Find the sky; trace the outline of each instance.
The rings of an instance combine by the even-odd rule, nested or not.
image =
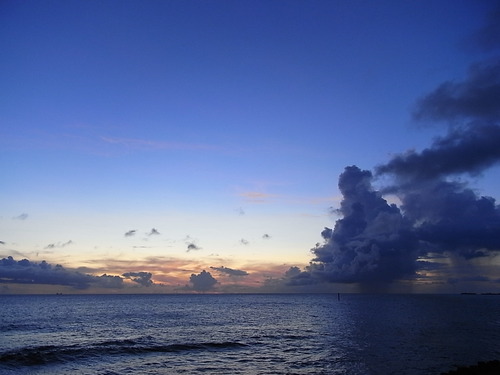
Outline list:
[[[248,0],[128,1],[6,1],[0,4],[0,84],[4,91],[0,98],[0,293],[362,292],[500,292],[500,208],[497,202],[500,176],[500,2],[496,1],[449,0],[315,1]]]

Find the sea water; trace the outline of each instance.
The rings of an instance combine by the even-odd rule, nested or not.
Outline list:
[[[206,295],[65,295],[43,296],[0,296],[0,374],[273,374],[289,374],[404,375],[437,374],[454,369],[456,365],[470,365],[482,361],[500,359],[500,296],[474,295],[365,295],[358,294],[338,295]]]

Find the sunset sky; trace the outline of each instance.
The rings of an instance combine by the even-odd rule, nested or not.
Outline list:
[[[452,143],[461,146],[461,140],[489,139],[499,150],[500,98],[500,8],[498,2],[469,0],[379,1],[282,1],[278,0],[202,1],[3,1],[0,5],[0,84],[3,94],[0,98],[0,260],[0,292],[62,292],[308,291],[364,291],[362,284],[388,283],[393,290],[425,292],[500,291],[500,210],[493,200],[480,200],[480,196],[499,197],[500,155],[494,151],[473,165],[454,158],[460,166],[449,166],[438,151]],[[344,168],[353,165],[373,173],[372,188],[398,207],[407,202],[402,226],[421,229],[411,242],[412,256],[403,272],[380,277],[338,264],[336,254],[341,228],[336,229],[337,237],[324,231],[351,211],[339,211],[343,197],[338,187],[340,174],[346,179],[358,170]],[[438,162],[425,161],[427,170],[443,166],[433,177],[471,191],[473,202],[489,202],[487,223],[475,229],[474,236],[487,227],[492,239],[477,244],[467,240],[453,244],[423,225],[431,220],[410,211],[409,190],[401,182],[411,168],[404,155],[433,156],[424,149],[435,149]],[[332,268],[305,269],[313,259]],[[485,81],[487,86],[475,101],[475,84]],[[456,235],[458,225],[446,227],[448,237]],[[421,189],[411,197],[436,196]],[[481,223],[482,213],[471,222]],[[373,247],[362,254],[373,255]],[[487,150],[474,144],[473,150]]]

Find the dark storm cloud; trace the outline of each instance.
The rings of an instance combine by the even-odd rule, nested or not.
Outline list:
[[[131,230],[127,231],[124,235],[126,237],[130,237],[135,235],[137,231],[138,230]]]
[[[451,130],[445,137],[437,139],[432,146],[419,153],[412,151],[394,157],[386,164],[376,167],[376,174],[392,174],[401,180],[408,182],[420,181],[444,177],[449,175],[466,173],[475,175],[500,161],[500,125],[479,125],[475,124]],[[500,109],[500,97],[498,106]]]
[[[355,166],[345,168],[339,179],[339,189],[344,197],[339,212],[343,217],[336,222],[335,229],[325,228],[321,234],[324,240],[323,244],[318,244],[311,250],[315,257],[308,268],[309,275],[302,275],[296,276],[296,282],[307,283],[311,275],[314,279],[333,282],[351,282],[390,281],[414,274],[418,255],[417,249],[418,241],[412,230],[411,223],[405,219],[397,207],[388,203],[371,185],[372,175],[370,171],[362,170]]]
[[[208,291],[212,289],[218,282],[210,273],[203,270],[201,273],[197,274],[191,274],[190,278],[190,282],[192,285],[192,289],[198,291]]]
[[[396,194],[402,203],[400,208],[388,204],[377,191],[372,188],[372,173],[353,166],[346,168],[339,178],[339,188],[343,196],[339,212],[343,217],[336,222],[334,230],[326,228],[322,233],[325,242],[312,249],[315,256],[307,272],[295,277],[291,284],[298,285],[321,280],[336,282],[357,282],[388,281],[411,277],[420,269],[425,269],[427,263],[416,259],[429,253],[455,254],[467,259],[489,256],[500,249],[500,207],[492,197],[479,196],[463,182],[450,180],[454,175],[465,174],[476,175],[500,160],[500,126],[493,124],[470,124],[464,127],[452,128],[447,136],[437,140],[431,147],[419,153],[413,151],[403,155],[397,155],[387,163],[376,168],[377,176],[388,175],[393,177],[393,183],[384,187],[382,191]]]
[[[432,146],[420,152],[410,151],[404,154],[397,155],[384,165],[378,166],[376,170],[377,174],[392,174],[397,180],[400,185],[403,181],[411,184],[433,179],[445,178],[451,175],[464,174],[476,175],[500,161],[500,59],[492,63],[477,64],[472,67],[467,78],[462,83],[446,82],[418,102],[414,116],[417,120],[430,120],[443,121],[451,125],[448,134],[434,141]]]
[[[421,242],[421,248],[438,253],[456,253],[467,259],[488,256],[491,252],[500,250],[500,208],[493,197],[478,196],[464,181],[459,182],[451,178],[460,175],[478,175],[490,167],[500,162],[500,63],[475,65],[465,82],[453,84],[447,82],[418,103],[419,117],[446,121],[453,125],[446,136],[436,140],[431,147],[419,153],[413,151],[393,157],[389,162],[376,168],[377,175],[388,175],[394,178],[393,184],[385,188],[386,191],[396,193],[401,201],[405,217],[413,223],[413,230]],[[467,123],[463,126],[459,121]]]
[[[372,186],[372,174],[355,166],[347,167],[339,179],[339,188],[343,196],[339,213],[343,217],[336,222],[334,229],[325,228],[321,234],[325,241],[311,250],[315,257],[305,272],[293,276],[290,281],[290,285],[303,285],[319,281],[364,283],[371,282],[388,282],[399,279],[412,278],[418,270],[429,270],[434,263],[425,261],[427,254],[457,255],[465,259],[489,256],[500,250],[500,208],[493,198],[479,196],[472,190],[462,183],[437,179],[421,181],[392,187],[403,203],[400,208],[387,202]]]
[[[249,273],[243,270],[233,269],[226,267],[223,266],[219,267],[209,267],[212,269],[221,273],[226,274],[232,276],[245,276],[249,275]]]
[[[500,208],[493,197],[479,196],[472,190],[460,183],[441,180],[437,180],[429,182],[404,187],[399,194],[406,217],[414,223],[414,232],[422,242],[422,247],[435,253],[452,252],[456,253],[467,259],[489,255],[491,251],[500,250]]]
[[[290,278],[291,285],[302,285],[319,281],[368,283],[385,282],[414,277],[417,271],[433,270],[436,263],[425,260],[429,255],[458,256],[465,260],[497,254],[500,249],[500,207],[492,197],[480,196],[470,188],[464,178],[468,176],[476,176],[500,161],[500,59],[472,65],[465,80],[445,82],[417,102],[414,119],[444,122],[448,125],[448,133],[434,141],[431,146],[420,152],[412,151],[397,155],[375,169],[376,177],[384,177],[385,185],[378,192],[372,187],[373,176],[370,171],[364,171],[355,166],[346,167],[339,179],[339,188],[343,197],[338,213],[343,217],[336,222],[334,229],[327,228],[321,233],[324,241],[311,250],[315,256],[307,270]],[[498,43],[500,37],[492,33],[500,27],[491,23],[482,32],[484,37],[492,37],[491,44]],[[394,193],[402,203],[399,207],[388,203],[381,194]],[[474,281],[487,281],[481,276]],[[494,17],[498,22],[499,16],[497,12]]]
[[[416,120],[423,120],[444,121],[450,123],[460,120],[464,120],[498,121],[500,117],[500,59],[494,61],[471,65],[468,76],[463,82],[453,82],[449,81],[442,84],[432,92],[419,100],[413,115]]]
[[[122,279],[107,275],[95,276],[84,274],[73,270],[69,270],[60,265],[53,266],[45,261],[38,263],[32,262],[26,259],[17,261],[10,256],[0,261],[0,283],[34,284],[64,285],[73,287],[77,289],[86,289],[93,285],[103,287],[121,287],[122,283]]]
[[[142,271],[140,272],[128,272],[121,275],[125,278],[129,279],[143,286],[148,287],[152,285],[153,281],[151,280],[152,276],[151,272],[146,272]]]

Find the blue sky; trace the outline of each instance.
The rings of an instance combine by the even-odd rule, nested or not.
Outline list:
[[[472,37],[483,26],[496,3],[488,1],[5,1],[0,6],[0,80],[4,94],[0,100],[0,163],[4,178],[0,186],[0,256],[47,262],[93,274],[149,271],[156,283],[187,285],[190,275],[221,266],[248,271],[255,286],[280,277],[292,265],[303,269],[313,257],[309,250],[322,240],[323,227],[332,227],[339,216],[332,213],[342,199],[337,186],[339,176],[350,164],[371,170],[397,154],[427,148],[436,136],[444,136],[448,128],[416,123],[411,115],[417,101],[445,81],[465,81],[470,64],[494,57],[494,51],[478,48]],[[495,165],[480,175],[466,178],[481,195],[497,196],[500,171]],[[244,278],[224,280],[224,271],[219,276],[220,285],[249,284]]]

